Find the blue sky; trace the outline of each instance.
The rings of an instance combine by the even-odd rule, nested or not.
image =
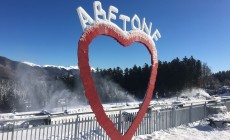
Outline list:
[[[153,29],[158,28],[162,36],[156,44],[158,52],[159,60],[164,61],[170,61],[178,56],[180,58],[193,56],[194,58],[199,59],[203,62],[208,64],[212,71],[216,72],[224,70],[230,70],[230,1],[226,0],[158,0],[151,1],[129,0],[124,1],[114,0],[101,0],[102,6],[105,11],[108,11],[108,7],[112,5],[118,8],[120,12],[116,15],[123,14],[132,18],[135,13],[141,18],[145,17],[147,22],[153,22]],[[0,0],[0,55],[18,61],[27,61],[42,65],[46,64],[53,65],[61,65],[65,66],[72,65],[77,65],[77,47],[78,41],[83,32],[76,10],[77,7],[82,6],[93,19],[93,0]],[[131,47],[125,48],[121,47],[115,40],[109,37],[101,36],[94,39],[90,46],[90,65],[93,67],[106,68],[119,66],[123,68],[127,67],[131,67],[135,64],[142,66],[145,63],[150,63],[150,57],[147,51],[143,45],[135,42]],[[122,27],[122,23],[118,18],[115,22],[119,27]],[[127,25],[129,30],[131,25]]]

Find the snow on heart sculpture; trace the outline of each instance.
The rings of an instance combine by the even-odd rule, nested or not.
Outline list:
[[[78,7],[77,10],[82,27],[84,32],[80,39],[78,43],[78,63],[80,71],[80,76],[85,90],[85,94],[98,122],[102,128],[106,131],[107,135],[113,140],[130,140],[133,136],[144,116],[151,100],[155,85],[158,65],[158,60],[156,48],[153,39],[158,40],[161,36],[157,28],[151,36],[152,23],[150,21],[149,28],[147,25],[144,17],[141,24],[139,17],[136,15],[134,15],[131,22],[132,31],[126,31],[126,23],[130,21],[129,17],[121,14],[119,17],[123,22],[123,30],[116,25],[115,23],[111,22],[111,19],[116,20],[116,15],[113,13],[118,13],[118,9],[114,6],[110,6],[108,12],[108,18],[106,18],[106,13],[103,9],[101,3],[98,1],[94,1],[94,15],[95,21],[90,17],[82,7]],[[148,50],[151,56],[151,62],[152,66],[148,86],[145,97],[138,113],[127,132],[123,135],[119,132],[113,123],[108,117],[105,112],[101,103],[95,87],[90,68],[89,63],[89,55],[88,57],[89,45],[93,39],[100,35],[104,35],[109,36],[113,38],[119,42],[122,46],[127,47],[133,43],[136,42],[142,43]],[[99,16],[104,17],[100,20]],[[134,24],[137,23],[137,25]]]

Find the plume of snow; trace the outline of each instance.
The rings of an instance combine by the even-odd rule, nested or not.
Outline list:
[[[188,89],[181,91],[181,95],[184,96],[193,97],[197,96],[210,97],[210,96],[204,89],[198,88],[191,88],[193,89]]]

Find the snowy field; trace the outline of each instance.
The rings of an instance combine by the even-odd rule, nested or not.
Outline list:
[[[220,125],[217,127],[216,128],[209,126],[207,121],[206,120],[202,120],[186,125],[182,125],[178,127],[174,128],[170,128],[169,130],[162,131],[158,131],[148,135],[141,135],[137,137],[136,136],[133,140],[179,140],[229,140],[230,138],[230,126],[226,125]],[[230,120],[230,114],[228,111],[227,113],[221,114],[217,114],[210,116],[212,118],[216,120]]]

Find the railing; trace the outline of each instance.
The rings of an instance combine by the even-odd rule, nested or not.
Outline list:
[[[49,118],[49,116],[46,116],[28,119],[6,120],[12,125],[5,126],[1,124],[0,133],[0,140],[80,140],[84,139],[91,140],[105,140],[109,139],[104,130],[100,126],[96,120],[95,116],[91,113],[77,113],[79,114],[67,115],[60,115]],[[172,108],[161,110],[154,110],[154,108],[149,108],[142,122],[138,128],[135,134],[136,135],[150,134],[154,131],[163,130],[192,122],[200,120],[206,117],[210,113],[207,110],[207,106],[214,106],[218,103],[208,104],[204,103],[199,105],[192,105],[184,107],[178,108]],[[131,124],[136,115],[138,110],[137,108],[133,108],[131,112],[129,108],[129,113],[126,112],[126,110],[117,110],[106,112],[109,117],[114,123],[117,129],[123,134],[125,133]],[[227,106],[228,110],[230,110],[230,101],[223,101],[217,104],[222,104]],[[39,123],[44,125],[32,126],[31,121],[39,121]],[[51,124],[42,123],[46,119],[51,119]],[[20,122],[24,122],[20,124]]]

